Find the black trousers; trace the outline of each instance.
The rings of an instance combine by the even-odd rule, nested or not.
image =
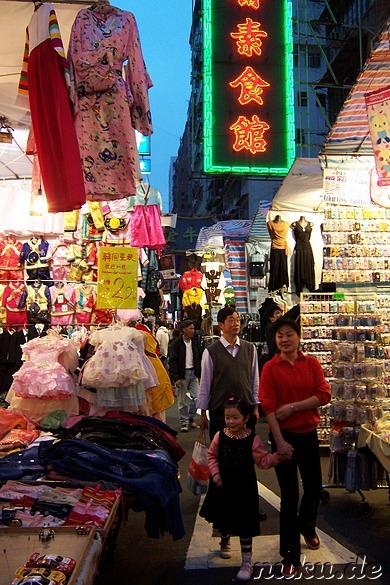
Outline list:
[[[293,433],[282,430],[282,435],[285,441],[292,445],[294,449],[294,454],[293,458],[278,465],[275,469],[280,488],[281,496],[280,521],[280,553],[285,564],[300,565],[301,548],[300,543],[300,534],[310,537],[314,536],[315,532],[317,513],[322,490],[322,477],[318,438],[316,429],[307,433]],[[299,490],[298,469],[302,480],[303,494],[299,505]],[[277,451],[275,442],[271,433],[270,437],[273,452]]]

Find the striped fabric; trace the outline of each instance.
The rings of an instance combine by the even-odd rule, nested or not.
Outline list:
[[[221,221],[210,227],[200,231],[196,247],[197,250],[212,247],[214,242],[218,242],[222,239],[225,246],[226,254],[226,265],[230,272],[232,283],[234,289],[237,311],[240,313],[248,313],[247,286],[246,282],[247,276],[245,256],[245,246],[252,224],[252,220],[241,220],[237,220]]]
[[[245,254],[245,244],[248,238],[252,225],[252,220],[232,220],[230,221],[220,222],[224,235],[224,239],[226,254],[226,264],[231,274],[232,284],[234,290],[236,307],[238,313],[248,313],[247,282],[247,272]]]
[[[60,60],[62,65],[67,86],[70,87],[70,76],[68,63],[62,41],[58,22],[56,14],[51,4],[41,5],[38,9],[38,15],[40,20],[45,18],[45,11],[48,12],[48,33],[47,37],[44,36],[38,41],[43,42],[46,38],[50,38],[52,47],[56,50],[60,57]],[[28,79],[28,64],[30,52],[29,30],[27,27],[22,67],[18,89],[18,94],[19,98],[18,103],[20,105],[24,104],[28,107]],[[44,28],[40,28],[35,24],[40,33],[44,33]],[[32,22],[37,23],[36,17]],[[36,49],[33,46],[32,50]],[[39,26],[41,27],[42,21]]]
[[[63,45],[57,17],[53,7],[50,11],[49,22],[49,32],[52,46],[56,50],[60,57],[68,87],[70,87],[70,75],[68,63]]]
[[[218,223],[208,227],[202,227],[199,232],[196,244],[196,250],[203,250],[207,247],[219,248],[219,247],[223,248],[223,233],[219,223]]]
[[[268,233],[267,226],[266,218],[271,204],[269,200],[261,200],[259,203],[258,208],[251,227],[249,234],[248,241],[258,241],[258,240],[270,242],[270,238]]]
[[[390,21],[388,21],[380,37],[379,43],[373,50],[341,110],[332,129],[329,133],[323,149],[323,155],[338,152],[363,154],[372,151],[366,106],[364,96],[367,93],[390,85]]]
[[[27,73],[28,69],[29,49],[29,43],[28,28],[26,31],[26,38],[23,58],[22,67],[18,89],[18,94],[27,98],[28,94],[28,78]]]
[[[236,307],[238,313],[248,313],[247,284],[247,274],[245,256],[245,243],[247,239],[247,235],[245,236],[238,236],[228,237],[225,239],[226,255],[226,264],[231,273],[232,285],[234,290]]]

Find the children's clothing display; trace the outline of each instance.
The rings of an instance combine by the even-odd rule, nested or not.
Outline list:
[[[61,280],[67,280],[69,275],[70,267],[67,259],[69,248],[69,244],[62,242],[59,240],[55,240],[50,242],[47,255],[47,259],[49,263],[50,268],[52,277],[54,281]]]
[[[73,286],[59,280],[54,286],[50,288],[51,306],[51,316],[50,320],[52,325],[72,325],[74,318],[76,294]]]
[[[6,287],[3,294],[2,303],[6,310],[6,315],[7,331],[11,328],[16,328],[21,329],[28,323],[28,319],[25,302],[22,301],[22,297],[25,295],[26,287],[23,281],[21,282],[10,282]]]
[[[156,416],[163,419],[162,412],[171,407],[174,403],[174,399],[171,382],[168,374],[163,364],[157,354],[158,343],[156,339],[151,333],[152,332],[144,330],[140,331],[143,336],[145,343],[145,350],[147,358],[153,367],[157,377],[157,382],[153,385],[149,386],[149,392],[147,393],[148,405],[148,410],[151,415]]]
[[[74,383],[64,366],[59,363],[58,359],[61,353],[71,350],[72,342],[53,334],[43,337],[38,337],[29,341],[22,346],[23,357],[26,360],[20,369],[14,375],[14,380],[11,389],[18,398],[35,398],[41,400],[45,399],[60,400],[74,395]]]
[[[105,215],[104,216],[104,229],[103,241],[110,245],[117,244],[124,245],[129,244],[131,240],[130,217],[130,213],[128,210],[128,203],[127,199],[112,200],[104,206]]]
[[[50,309],[51,303],[50,288],[38,279],[27,285],[26,289],[22,295],[20,302],[21,307],[25,302],[28,316],[28,323],[48,323],[50,320]]]
[[[22,248],[22,243],[18,241],[13,236],[7,236],[0,240],[0,280],[18,280],[23,279],[23,270],[20,269],[19,260]]]
[[[51,4],[38,4],[27,28],[25,51],[19,89],[19,104],[30,109],[34,136],[49,212],[62,212],[80,208],[85,202],[85,193],[78,141],[76,136],[70,104],[66,79],[69,81],[69,73],[55,11]]]
[[[136,21],[133,14],[106,3],[95,3],[91,7],[80,10],[76,17],[71,32],[68,55],[70,70],[75,117],[74,122],[81,152],[87,200],[112,200],[135,195],[137,180],[141,178],[135,129],[145,135],[151,135],[152,129],[148,92],[152,83],[145,67]],[[126,60],[125,79],[122,75],[122,68]]]
[[[43,338],[37,338],[25,343],[22,347],[23,356],[26,360],[18,372],[14,373],[14,380],[12,389],[17,397],[21,398],[56,399],[60,400],[64,398],[68,398],[74,394],[74,383],[64,367],[58,360],[60,354],[66,350],[69,351],[69,347],[72,342],[61,338],[55,335],[50,335]]]
[[[129,410],[135,412],[146,409],[146,400],[145,389],[155,383],[154,373],[150,370],[148,362],[144,352],[144,342],[142,334],[133,328],[120,325],[113,325],[105,329],[94,331],[87,342],[96,349],[83,366],[77,391],[79,395],[95,406],[94,414],[102,414],[104,410]]]
[[[98,246],[97,242],[85,242],[81,244],[75,244],[73,243],[69,245],[67,260],[72,265],[68,276],[69,280],[81,281],[85,282],[90,281],[96,281],[96,276],[97,262]]]
[[[47,257],[49,246],[49,242],[41,238],[33,237],[22,245],[19,261],[26,269],[28,277],[27,282],[36,279],[43,281],[50,287],[53,283],[51,279]]]
[[[82,283],[84,284],[78,284],[74,286],[75,294],[75,310],[76,322],[80,324],[90,324],[92,317],[92,313],[95,309],[96,301],[95,287],[93,285]]]
[[[90,342],[96,349],[95,353],[88,361],[85,366],[83,373],[83,384],[95,388],[123,387],[135,383],[139,380],[146,379],[146,374],[141,359],[140,353],[135,342],[137,340],[139,344],[142,337],[135,329],[115,325],[111,327],[93,332],[90,337]]]
[[[79,410],[72,373],[76,369],[78,361],[77,349],[73,342],[58,335],[51,330],[47,336],[34,338],[23,345],[22,350],[25,361],[22,366],[14,375],[14,381],[6,397],[10,410],[16,410],[34,421],[39,421],[54,411],[63,411],[66,416],[77,415]]]
[[[166,243],[161,223],[162,198],[160,192],[155,188],[141,182],[137,186],[132,215],[130,220],[131,234],[131,245],[137,247],[146,247],[150,249],[160,249],[164,247]]]

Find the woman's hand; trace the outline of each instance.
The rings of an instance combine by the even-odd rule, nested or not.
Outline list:
[[[284,461],[288,460],[292,458],[294,453],[294,448],[290,444],[283,440],[281,440],[277,445],[277,452],[281,460]]]
[[[288,403],[290,404],[285,404],[280,407],[276,410],[275,415],[277,419],[282,421],[288,418],[294,414],[295,410],[295,404],[293,403]]]

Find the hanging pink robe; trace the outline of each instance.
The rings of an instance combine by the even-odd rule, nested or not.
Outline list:
[[[25,51],[19,89],[18,104],[30,109],[36,148],[49,212],[63,212],[81,208],[86,199],[80,155],[73,119],[66,81],[66,75],[69,81],[69,74],[55,11],[51,4],[42,4],[35,11],[27,28]]]
[[[147,89],[153,86],[144,64],[136,22],[133,14],[107,4],[97,4],[78,13],[72,28],[68,55],[71,73],[75,111],[75,125],[82,157],[87,200],[112,200],[127,197],[135,193],[136,181],[141,175],[135,133],[135,129],[145,135],[151,135],[152,128]],[[127,59],[124,78],[122,74],[124,63]]]

